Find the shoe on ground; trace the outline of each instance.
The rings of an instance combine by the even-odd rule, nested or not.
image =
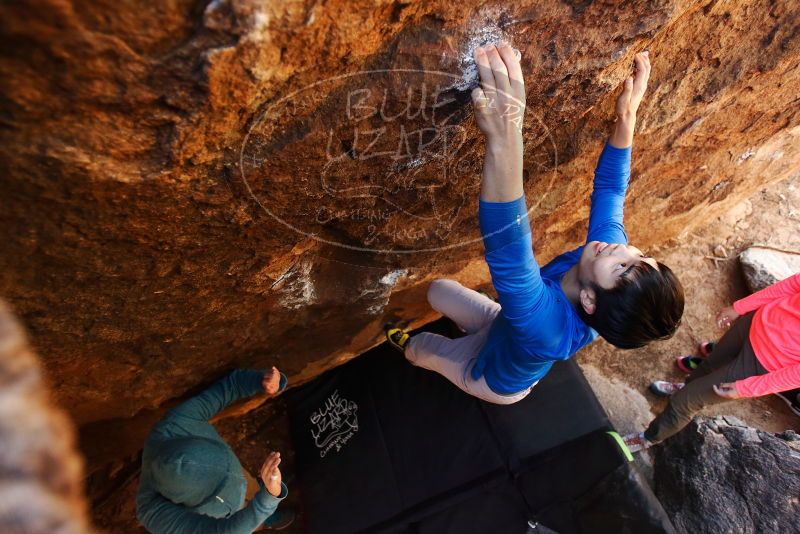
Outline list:
[[[792,412],[799,416],[800,416],[800,389],[795,389],[790,391],[780,392],[776,393],[776,397],[777,396],[787,404]]]
[[[700,344],[698,348],[699,354],[703,357],[708,357],[714,348],[716,343],[713,341],[707,341]]]
[[[675,362],[677,367],[683,372],[688,374],[694,371],[702,363],[703,359],[699,357],[690,355],[682,356],[676,358]]]
[[[267,518],[263,524],[264,529],[268,530],[277,531],[285,529],[294,522],[296,514],[292,509],[282,509],[277,511]]]
[[[391,346],[402,353],[404,353],[406,345],[410,338],[409,334],[402,329],[391,325],[385,325],[385,333],[387,341]]]
[[[676,382],[660,381],[661,380],[652,382],[649,388],[651,392],[658,396],[669,397],[683,388],[685,384],[681,382]]]
[[[644,432],[629,434],[623,437],[623,440],[630,453],[635,453],[648,448],[653,444],[644,437]]]

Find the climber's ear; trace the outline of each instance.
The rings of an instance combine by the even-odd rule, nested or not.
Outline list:
[[[584,311],[589,315],[595,314],[596,308],[596,301],[595,303],[596,295],[595,290],[590,287],[586,288],[581,288],[579,296],[581,305]]]

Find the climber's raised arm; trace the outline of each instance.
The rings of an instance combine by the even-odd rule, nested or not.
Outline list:
[[[551,332],[563,328],[564,316],[554,309],[554,298],[543,282],[539,267],[534,257],[531,230],[526,207],[522,178],[522,128],[525,106],[525,90],[519,59],[508,43],[497,46],[488,45],[474,51],[482,86],[472,93],[477,123],[486,138],[486,151],[479,208],[479,220],[485,248],[485,257],[504,315],[511,327],[510,334],[523,350],[550,354]]]
[[[648,51],[636,54],[634,61],[635,72],[625,80],[623,89],[616,102],[616,120],[613,131],[602,152],[595,171],[588,231],[586,242],[601,242],[601,247],[606,243],[628,243],[628,238],[623,226],[623,208],[630,177],[631,157],[632,145],[637,112],[646,90],[651,68]]]
[[[517,200],[523,195],[522,172],[522,124],[525,107],[525,95],[524,82],[519,61],[513,48],[506,42],[499,46],[489,45],[477,48],[474,54],[480,78],[480,87],[475,88],[472,93],[476,119],[479,127],[486,137],[486,153],[482,177],[481,200],[492,202],[507,202]]]
[[[626,148],[632,145],[637,114],[638,109],[641,103],[646,90],[651,68],[648,50],[636,54],[634,58],[634,73],[625,79],[623,91],[618,98],[616,104],[616,121],[614,131],[609,139],[609,144],[616,148]]]

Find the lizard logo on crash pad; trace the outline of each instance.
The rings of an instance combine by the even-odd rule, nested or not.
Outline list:
[[[341,397],[336,389],[325,401],[321,407],[312,413],[309,420],[312,424],[311,434],[322,458],[323,458],[332,450],[339,452],[342,448],[355,434],[359,430],[357,414],[358,407],[356,403]]]

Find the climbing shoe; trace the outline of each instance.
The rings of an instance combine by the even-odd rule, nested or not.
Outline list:
[[[672,395],[684,387],[685,384],[680,382],[654,381],[649,388],[651,392],[658,396],[667,397]]]
[[[702,357],[708,357],[714,348],[716,343],[713,341],[708,341],[701,343],[698,347],[698,351]]]
[[[629,434],[623,437],[623,440],[630,453],[635,453],[648,448],[652,445],[652,442],[646,439],[643,432]]]
[[[682,371],[687,374],[692,372],[699,367],[703,360],[704,359],[699,357],[690,355],[682,356],[676,358],[675,362],[677,367]]]
[[[785,402],[789,407],[792,412],[799,416],[800,416],[800,389],[796,389],[788,391],[775,393],[777,394],[775,395]]]
[[[682,371],[686,373],[690,373],[699,367],[703,360],[709,356],[715,347],[715,341],[707,341],[699,344],[698,347],[698,352],[700,356],[687,355],[676,358],[676,366]]]
[[[388,324],[385,328],[386,339],[391,346],[399,351],[404,353],[406,345],[411,337],[402,329]]]

